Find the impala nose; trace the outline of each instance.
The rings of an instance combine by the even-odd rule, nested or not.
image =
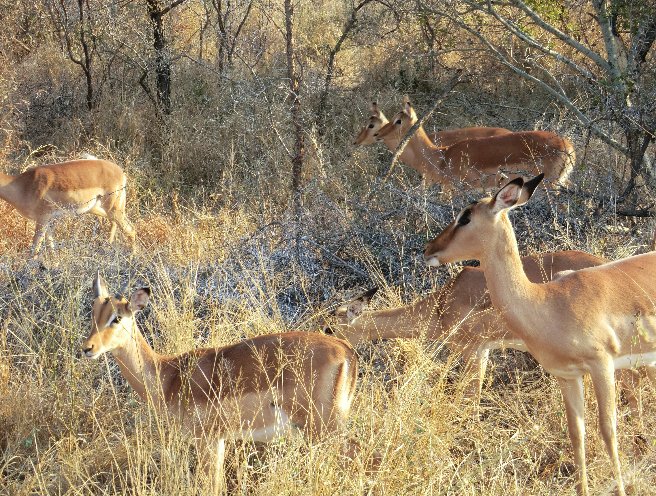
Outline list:
[[[92,344],[88,346],[84,346],[83,344],[82,350],[85,356],[90,356],[93,354],[94,346],[93,344]]]
[[[434,267],[436,267],[440,265],[440,261],[439,259],[436,255],[432,254],[427,251],[425,251],[423,255],[424,262],[429,266]]]

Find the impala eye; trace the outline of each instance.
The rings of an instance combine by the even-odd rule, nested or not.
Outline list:
[[[122,317],[120,315],[116,315],[110,323],[110,325],[112,325],[120,323]]]
[[[375,125],[371,124],[367,127],[370,129],[374,128],[374,126]]]
[[[398,119],[395,123],[396,125],[400,125],[402,123],[401,119]]]
[[[457,226],[462,226],[467,225],[470,221],[471,210],[465,210],[461,215],[458,220],[457,222]]]

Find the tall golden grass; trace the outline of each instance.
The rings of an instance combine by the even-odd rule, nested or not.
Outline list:
[[[199,346],[220,346],[247,337],[299,327],[317,331],[310,323],[325,309],[322,301],[311,301],[291,315],[286,297],[291,287],[312,286],[313,272],[292,259],[272,268],[270,244],[256,237],[262,230],[255,217],[237,209],[209,210],[182,205],[172,208],[152,204],[149,211],[132,209],[130,215],[139,232],[141,251],[131,256],[124,245],[107,246],[106,229],[91,217],[64,220],[57,232],[58,250],[45,254],[38,263],[24,263],[32,227],[4,208],[0,299],[6,336],[0,355],[0,493],[15,495],[52,494],[86,495],[109,494],[153,495],[205,494],[208,482],[196,474],[192,445],[172,422],[153,413],[123,381],[112,358],[89,361],[81,359],[78,346],[90,327],[90,283],[98,268],[115,288],[151,284],[154,304],[139,321],[143,331],[156,350],[175,353]],[[518,494],[544,495],[573,493],[572,458],[561,399],[555,382],[519,352],[498,353],[483,393],[479,419],[473,406],[463,398],[456,356],[448,356],[441,346],[419,340],[363,346],[359,350],[362,373],[347,432],[363,446],[363,456],[350,464],[338,456],[340,439],[332,437],[312,446],[300,436],[279,440],[266,448],[235,442],[228,449],[229,487],[234,494],[332,495],[337,494]],[[622,463],[636,494],[650,494],[656,481],[654,390],[643,390],[645,417],[631,420],[625,407],[621,408],[619,431]],[[610,489],[610,469],[601,440],[591,427],[587,443],[592,493],[599,494]],[[363,245],[359,265],[375,278],[384,278],[384,264]],[[594,237],[569,241],[589,250],[606,248],[616,234]],[[389,284],[383,290],[378,306],[399,301],[399,288]],[[378,473],[366,473],[365,460],[375,451],[383,457]],[[406,284],[402,300],[418,298],[423,289]],[[595,426],[594,398],[588,397],[588,425]],[[543,246],[539,233],[533,233],[528,246]],[[558,244],[564,244],[566,230],[560,229]],[[615,256],[627,249],[614,242]],[[346,295],[335,291],[332,302]],[[285,235],[276,233],[276,243]]]

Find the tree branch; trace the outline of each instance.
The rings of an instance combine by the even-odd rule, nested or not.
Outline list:
[[[561,62],[582,74],[586,78],[593,80],[595,79],[594,75],[587,69],[579,65],[571,59],[539,43],[531,36],[523,30],[515,23],[502,16],[495,10],[491,9],[490,13],[512,33],[527,44],[535,48]]]
[[[631,55],[632,70],[636,70],[637,67],[643,64],[646,60],[646,56],[656,39],[656,14],[653,14],[639,29],[634,38],[631,50],[632,57]]]
[[[615,37],[608,12],[606,10],[606,0],[593,0],[593,4],[597,12],[599,25],[601,30],[608,57],[608,71],[612,76],[614,85],[621,84],[621,72],[618,66],[620,60],[620,56],[618,52],[616,42],[617,38]]]
[[[538,85],[555,98],[573,113],[579,121],[589,129],[591,133],[623,154],[628,156],[629,150],[624,146],[596,127],[591,120],[577,108],[567,95],[557,91],[545,82],[538,78],[529,74],[525,71],[514,64],[496,47],[481,33],[469,26],[458,18],[449,17],[455,22],[470,33],[480,39],[497,58],[503,64],[522,77]]]
[[[159,11],[159,15],[162,16],[166,15],[166,14],[174,8],[181,4],[185,2],[187,0],[174,0],[173,2],[166,7],[160,10]]]
[[[576,50],[591,60],[603,70],[609,70],[609,63],[600,56],[600,55],[543,20],[538,14],[521,0],[512,0],[513,3],[523,11],[541,28],[555,36],[560,40]]]

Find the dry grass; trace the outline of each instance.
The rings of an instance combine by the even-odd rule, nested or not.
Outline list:
[[[62,220],[56,228],[57,251],[26,263],[34,227],[0,200],[0,495],[156,495],[205,494],[205,481],[196,476],[193,448],[177,427],[154,415],[125,383],[111,357],[92,362],[80,359],[79,346],[90,326],[90,283],[99,268],[114,289],[151,285],[154,304],[138,318],[143,332],[157,351],[172,353],[200,346],[219,346],[260,334],[312,327],[327,308],[372,285],[382,287],[373,306],[393,306],[421,298],[459,270],[457,264],[429,272],[420,257],[423,246],[464,205],[479,194],[466,193],[446,203],[434,189],[422,190],[417,174],[399,165],[386,183],[379,180],[389,168],[389,153],[379,147],[354,148],[351,144],[374,99],[390,118],[397,110],[403,94],[409,93],[419,112],[426,110],[454,68],[466,67],[470,76],[443,104],[427,128],[484,125],[559,131],[574,141],[579,161],[573,179],[581,191],[547,195],[513,214],[522,254],[561,249],[581,249],[613,259],[643,251],[654,230],[653,222],[617,217],[614,202],[626,179],[626,161],[574,123],[549,95],[519,80],[455,30],[446,19],[432,19],[437,37],[429,47],[424,36],[428,16],[414,19],[405,12],[412,2],[391,2],[401,16],[393,15],[386,2],[369,2],[339,54],[327,103],[325,135],[313,127],[329,54],[349,17],[347,2],[298,2],[297,32],[307,153],[302,177],[303,215],[299,221],[290,214],[290,152],[292,137],[280,10],[265,3],[255,8],[244,29],[233,67],[219,75],[215,62],[217,27],[207,25],[205,47],[196,46],[201,3],[187,2],[168,15],[167,37],[173,45],[172,115],[160,117],[139,81],[155,92],[152,28],[145,8],[137,3],[98,11],[98,51],[93,67],[98,109],[88,112],[81,68],[69,60],[44,7],[30,2],[0,2],[8,27],[0,33],[0,169],[15,172],[29,165],[67,159],[88,152],[116,162],[129,174],[128,215],[138,231],[139,251],[132,256],[123,245],[107,246],[108,226],[89,216]],[[346,465],[337,455],[339,438],[309,446],[300,436],[262,449],[238,442],[228,449],[233,494],[542,495],[573,494],[572,458],[560,394],[554,381],[522,353],[496,353],[484,391],[480,419],[463,396],[458,361],[438,344],[416,340],[363,346],[358,350],[362,372],[347,434],[358,439],[366,455],[376,451],[383,455],[379,473],[367,476],[362,459]],[[653,494],[656,483],[655,391],[645,388],[643,425],[638,427],[622,406],[619,426],[621,460],[634,494]],[[605,494],[611,486],[610,466],[596,431],[594,399],[588,394],[588,460],[592,494]],[[634,454],[633,439],[640,432],[646,441],[642,455]],[[581,89],[581,108],[599,106]],[[655,192],[642,191],[643,207],[654,204]],[[251,2],[234,2],[237,13]],[[579,32],[593,42],[598,34]]]
[[[66,220],[58,229],[59,248],[36,263],[24,264],[32,227],[10,212],[3,225],[0,294],[7,333],[0,359],[3,371],[0,400],[0,492],[13,495],[52,494],[205,494],[205,480],[195,475],[194,453],[189,440],[165,419],[156,417],[124,383],[112,358],[91,362],[80,359],[79,344],[89,327],[91,279],[99,267],[114,288],[152,285],[154,305],[140,320],[143,332],[159,352],[179,352],[195,346],[222,345],[247,337],[307,325],[321,309],[320,300],[343,300],[347,294],[328,285],[354,267],[367,276],[349,276],[361,286],[376,281],[398,281],[384,286],[379,307],[413,299],[447,274],[431,275],[404,249],[421,246],[423,236],[412,232],[451,215],[451,206],[441,206],[410,191],[402,204],[392,207],[385,195],[402,196],[393,182],[362,210],[355,198],[333,199],[335,208],[309,211],[304,233],[318,241],[296,261],[288,230],[268,226],[242,209],[193,207],[175,199],[168,206],[149,204],[149,212],[131,212],[142,247],[132,256],[121,245],[106,246],[106,228],[90,217]],[[332,438],[311,446],[302,438],[282,439],[265,449],[237,442],[229,448],[230,483],[234,494],[491,494],[573,494],[573,466],[561,399],[556,383],[518,353],[498,354],[483,395],[480,419],[475,419],[472,405],[463,399],[457,357],[448,356],[440,346],[419,341],[401,341],[360,348],[362,374],[348,432],[363,445],[363,458],[347,464],[337,455],[340,439]],[[645,231],[593,228],[578,224],[577,199],[548,196],[514,218],[524,246],[536,250],[571,245],[613,256],[627,255],[643,239]],[[654,391],[646,389],[643,398],[646,415],[640,429],[622,406],[619,429],[622,464],[636,494],[649,494],[656,483],[656,418],[653,414]],[[588,393],[588,453],[592,493],[599,494],[611,487],[610,467],[596,429],[594,398]],[[370,476],[365,471],[363,460],[376,450],[383,456],[379,472]],[[543,232],[528,228],[528,213],[550,219],[553,227]],[[646,438],[645,451],[637,456],[632,442],[637,432]],[[308,194],[307,206],[324,205],[317,190]],[[412,204],[421,203],[433,219],[412,212]],[[551,207],[569,202],[568,211]],[[390,220],[375,223],[376,214]]]

